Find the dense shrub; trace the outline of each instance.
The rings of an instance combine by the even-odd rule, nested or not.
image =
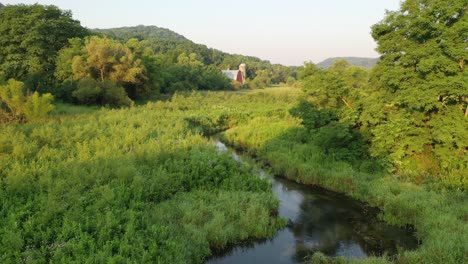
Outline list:
[[[79,102],[83,104],[93,105],[97,104],[100,105],[104,105],[114,107],[130,106],[132,102],[130,98],[127,95],[124,88],[113,82],[108,80],[101,81],[97,81],[89,78],[86,78],[79,81],[77,85],[77,89],[72,92],[72,96]]]
[[[343,124],[333,121],[324,126],[319,122],[315,122],[317,110],[302,106],[298,112],[297,105],[270,94],[269,98],[261,98],[252,94],[236,100],[231,97],[229,103],[233,105],[249,100],[256,105],[249,118],[223,133],[223,139],[232,145],[243,149],[268,165],[275,174],[305,184],[321,186],[367,202],[382,209],[381,218],[392,224],[403,226],[410,224],[415,226],[418,236],[422,242],[421,247],[414,251],[401,252],[394,260],[398,263],[465,263],[468,237],[466,231],[468,227],[466,220],[466,192],[445,188],[447,179],[451,179],[449,174],[445,180],[419,185],[409,182],[402,175],[388,174],[372,159],[363,157],[359,160],[350,160],[346,157],[357,157],[355,151],[360,149],[359,137],[354,141],[347,140],[356,136]],[[311,126],[322,126],[312,130],[304,128],[300,119],[292,118],[287,114],[291,108],[296,109],[290,112],[310,114]],[[343,258],[329,258],[320,253],[311,257],[311,263],[343,263]],[[351,263],[390,263],[385,257],[371,257],[366,259],[346,260]],[[277,111],[265,111],[274,105]]]
[[[303,126],[309,130],[317,129],[329,124],[330,122],[339,120],[336,114],[332,110],[324,109],[318,109],[311,103],[307,101],[302,100],[295,106],[289,110],[291,115],[301,119]]]
[[[0,220],[0,263],[33,262],[119,262],[202,263],[212,251],[244,240],[270,237],[285,223],[274,215],[279,203],[272,194],[270,182],[252,176],[249,165],[236,163],[228,154],[219,153],[207,140],[193,131],[184,119],[188,115],[201,116],[200,95],[186,96],[176,95],[173,100],[165,103],[150,103],[145,106],[118,110],[100,110],[88,114],[63,116],[42,124],[6,126],[0,134]],[[213,98],[220,98],[212,93]]]
[[[11,79],[4,85],[0,85],[0,118],[0,122],[5,122],[13,120],[17,120],[21,121],[25,120],[30,121],[36,121],[45,118],[49,112],[53,110],[54,108],[52,104],[53,98],[52,94],[47,94],[39,95],[37,91],[30,95],[24,95],[24,84],[13,79]]]
[[[333,110],[327,109],[318,109],[311,103],[307,101],[300,101],[298,104],[289,110],[291,115],[301,119],[304,126],[308,131],[309,134],[307,138],[308,143],[312,144],[321,148],[322,152],[337,160],[346,160],[352,162],[358,162],[363,159],[368,159],[369,155],[366,150],[368,147],[359,132],[348,125],[340,121],[337,114]]]
[[[233,89],[231,82],[227,77],[223,75],[219,69],[214,66],[208,66],[203,72],[202,82],[201,83],[199,88],[202,90],[229,90]]]

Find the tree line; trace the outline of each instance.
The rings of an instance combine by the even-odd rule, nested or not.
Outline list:
[[[400,10],[388,13],[384,19],[372,27],[372,34],[378,45],[377,49],[382,55],[377,65],[370,71],[351,66],[344,61],[338,61],[327,70],[320,69],[312,64],[307,64],[300,75],[309,99],[293,109],[292,113],[303,118],[304,125],[314,133],[321,133],[330,140],[320,140],[326,150],[339,148],[342,156],[362,157],[363,153],[379,159],[383,167],[399,175],[407,175],[410,179],[419,183],[434,180],[443,182],[448,186],[463,189],[467,187],[468,159],[468,75],[465,69],[465,61],[468,56],[468,45],[466,39],[468,28],[466,16],[467,0],[437,1],[406,1],[402,2]],[[362,145],[367,146],[367,150],[363,152]],[[361,144],[354,144],[357,140]]]
[[[295,76],[295,69],[280,65],[275,65],[257,58],[229,54],[197,44],[169,30],[156,27],[146,27],[142,26],[107,30],[90,30],[81,26],[80,22],[74,19],[70,11],[61,10],[55,6],[35,5],[8,5],[0,10],[0,83],[9,86],[8,80],[13,79],[21,82],[25,93],[51,94],[58,100],[80,104],[93,104],[117,107],[130,105],[136,100],[148,100],[162,93],[170,93],[183,90],[228,90],[240,87],[221,74],[221,69],[236,69],[240,63],[248,64],[247,77],[252,88],[262,88],[272,83],[286,82]],[[12,111],[4,101],[3,108],[4,115],[11,114]]]

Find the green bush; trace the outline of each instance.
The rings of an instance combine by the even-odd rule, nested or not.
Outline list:
[[[13,120],[17,120],[21,121],[25,120],[30,121],[37,121],[45,118],[54,107],[51,103],[53,100],[53,96],[49,93],[41,95],[37,92],[35,92],[31,95],[24,95],[23,86],[24,88],[24,83],[11,79],[4,85],[0,85],[0,118],[0,122],[5,122]]]
[[[327,109],[318,109],[310,102],[303,100],[288,111],[291,115],[301,119],[304,126],[308,131],[309,134],[306,140],[311,144],[320,147],[322,152],[336,160],[344,160],[352,162],[356,162],[362,159],[368,159],[369,155],[367,151],[368,146],[359,133],[359,131],[355,130],[348,125],[340,121],[337,115],[334,111]]]
[[[101,102],[102,89],[99,84],[98,81],[96,81],[90,78],[86,78],[79,81],[77,85],[77,89],[76,90],[72,92],[73,97],[79,102],[83,104],[97,104]]]
[[[83,104],[94,105],[101,105],[115,107],[130,106],[132,103],[131,99],[127,96],[125,89],[114,82],[107,80],[102,81],[98,81],[88,78],[86,78],[79,81],[77,85],[77,89],[72,93],[73,97],[79,102]]]
[[[303,126],[309,130],[317,129],[326,125],[333,121],[338,121],[338,117],[333,111],[325,109],[318,109],[311,103],[307,101],[302,100],[294,107],[289,110],[289,113],[293,116],[301,119]]]
[[[43,119],[48,115],[48,113],[54,109],[54,107],[51,103],[53,100],[53,96],[49,93],[40,96],[38,92],[34,92],[31,96],[28,97],[24,106],[24,115],[28,121],[35,121]]]
[[[68,80],[60,84],[56,85],[53,91],[53,94],[55,98],[64,102],[72,103],[76,103],[77,101],[75,97],[74,98],[73,93],[77,88],[78,81],[70,81]]]
[[[200,85],[200,90],[231,90],[234,88],[233,87],[230,80],[225,76],[224,76],[218,68],[214,66],[208,66],[203,72],[202,77],[202,81]]]
[[[124,88],[111,81],[104,81],[100,83],[103,92],[102,99],[102,104],[114,107],[131,106],[133,102],[127,95],[127,93]]]

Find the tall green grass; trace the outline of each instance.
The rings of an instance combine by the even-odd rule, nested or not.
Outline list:
[[[279,205],[268,182],[251,175],[250,169],[237,163],[228,155],[218,153],[208,140],[195,132],[184,118],[195,113],[189,108],[196,104],[191,97],[175,97],[172,102],[149,104],[145,106],[119,110],[77,111],[81,114],[66,114],[76,110],[66,110],[61,118],[52,117],[48,122],[3,126],[0,136],[0,221],[0,263],[34,262],[77,263],[131,262],[138,263],[200,263],[216,249],[245,240],[269,237],[284,223],[274,215]]]
[[[248,152],[269,166],[277,174],[301,183],[317,185],[346,194],[382,209],[381,218],[392,224],[415,226],[422,245],[417,250],[400,254],[395,263],[466,263],[468,248],[468,201],[466,193],[423,184],[417,185],[381,171],[370,161],[351,162],[342,160],[316,146],[310,134],[287,111],[296,104],[300,94],[297,89],[274,89],[251,92],[212,92],[177,94],[169,100],[121,110],[94,109],[62,110],[60,116],[52,116],[48,122],[0,127],[0,263],[37,262],[67,263],[71,262],[200,263],[215,250],[246,240],[271,236],[284,223],[274,215],[279,205],[271,193],[269,184],[251,175],[247,165],[238,164],[227,155],[219,154],[204,136],[224,131],[224,140]],[[317,254],[310,260],[319,263],[347,262],[386,263],[387,259],[374,257],[361,260],[332,259]]]
[[[416,229],[422,244],[417,250],[410,252],[403,252],[396,259],[396,263],[466,263],[468,259],[468,201],[466,193],[453,190],[447,190],[427,185],[418,185],[403,181],[396,177],[381,171],[372,161],[353,163],[337,159],[331,153],[326,153],[318,146],[314,145],[311,134],[301,126],[298,121],[284,113],[276,116],[260,114],[247,122],[226,131],[223,135],[224,141],[253,155],[260,161],[268,165],[274,173],[303,184],[316,185],[338,192],[343,193],[382,209],[380,217],[389,223],[402,226],[413,225]],[[315,263],[342,263],[342,259],[331,259],[318,255],[310,260]],[[378,263],[385,262],[385,258],[369,258],[362,263]],[[361,262],[356,259],[351,262]]]

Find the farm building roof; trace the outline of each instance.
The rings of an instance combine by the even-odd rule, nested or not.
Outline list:
[[[232,80],[236,80],[237,78],[237,77],[239,70],[223,70],[222,73],[230,79]]]

